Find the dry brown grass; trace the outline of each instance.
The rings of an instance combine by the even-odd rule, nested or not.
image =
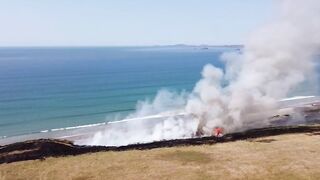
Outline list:
[[[72,179],[76,180],[93,179],[320,179],[320,135],[295,134],[297,135],[285,135],[245,141],[241,141],[212,145],[193,146],[172,148],[167,148],[139,151],[111,152],[104,152],[59,158],[49,158],[43,161],[39,160],[13,163],[0,165],[0,179]]]

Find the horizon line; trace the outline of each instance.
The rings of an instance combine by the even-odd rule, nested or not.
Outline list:
[[[0,48],[87,48],[108,47],[177,47],[181,46],[188,47],[220,47],[239,46],[245,46],[242,44],[223,44],[219,45],[203,44],[170,44],[166,45],[36,45],[32,46],[28,45],[24,45],[2,46],[0,44]]]

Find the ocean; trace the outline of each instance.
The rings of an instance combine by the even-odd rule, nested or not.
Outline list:
[[[94,47],[22,48],[0,48],[0,137],[7,137],[60,129],[67,127],[74,127],[118,120],[135,111],[137,102],[153,98],[160,89],[166,89],[179,92],[184,91],[190,92],[201,77],[201,70],[204,65],[210,63],[222,68],[224,64],[218,59],[222,53],[228,51],[239,51],[238,47],[213,47],[185,46],[155,46],[153,47]]]

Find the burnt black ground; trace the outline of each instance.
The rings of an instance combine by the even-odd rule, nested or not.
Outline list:
[[[157,148],[183,146],[196,145],[211,144],[235,141],[240,140],[244,140],[262,137],[272,136],[291,133],[320,133],[320,125],[301,125],[299,126],[294,126],[272,127],[248,130],[243,132],[228,134],[222,137],[201,137],[185,139],[167,140],[148,143],[139,144],[135,144],[124,146],[115,147],[109,146],[82,146],[73,144],[73,142],[64,140],[48,139],[43,139],[33,140],[15,143],[3,146],[0,146],[0,163],[8,163],[27,160],[33,160],[40,159],[42,160],[48,157],[57,157],[71,155],[77,155],[81,154],[105,151],[115,151],[138,150],[145,150]]]

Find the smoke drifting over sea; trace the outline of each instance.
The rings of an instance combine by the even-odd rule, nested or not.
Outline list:
[[[244,45],[243,53],[229,53],[221,55],[221,60],[225,62],[227,68],[221,69],[209,64],[204,67],[202,73],[202,78],[195,86],[191,94],[178,94],[166,91],[160,91],[153,102],[138,103],[137,111],[128,118],[138,118],[156,114],[160,117],[165,117],[165,121],[159,121],[148,119],[133,121],[116,125],[112,125],[104,131],[98,133],[85,143],[89,144],[112,145],[119,145],[167,139],[193,137],[198,130],[204,135],[211,135],[213,127],[223,127],[226,132],[233,132],[247,127],[268,125],[268,118],[278,111],[278,100],[286,97],[304,82],[316,86],[313,82],[315,73],[315,57],[320,49],[320,0],[287,0],[279,2],[279,10],[271,23],[267,24],[254,32]],[[179,116],[175,114],[184,114]]]

